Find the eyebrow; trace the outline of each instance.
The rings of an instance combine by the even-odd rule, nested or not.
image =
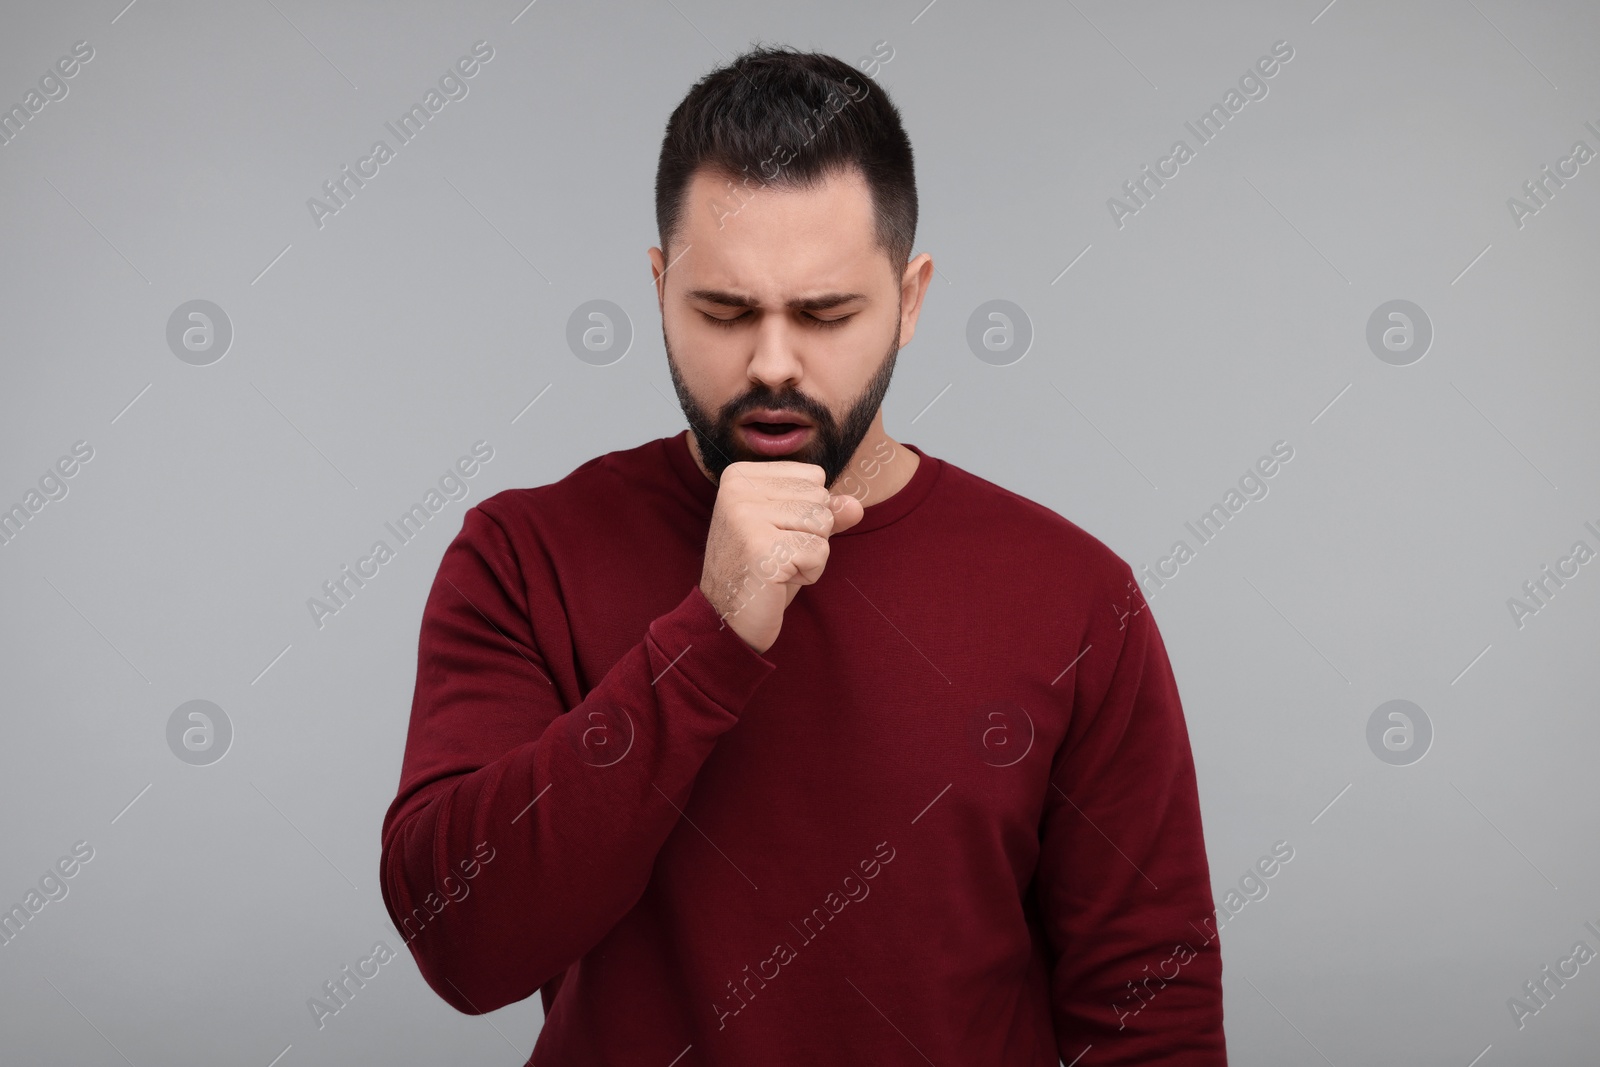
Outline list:
[[[865,300],[867,294],[844,292],[840,293],[826,293],[815,296],[791,299],[786,305],[790,311],[825,311],[853,301]],[[747,295],[716,289],[695,289],[686,294],[687,298],[730,308],[759,307],[759,301]]]

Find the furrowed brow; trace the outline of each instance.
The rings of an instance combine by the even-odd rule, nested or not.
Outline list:
[[[851,302],[866,299],[865,294],[841,292],[820,294],[816,296],[791,299],[785,306],[791,311],[826,311]],[[747,295],[724,290],[710,289],[696,289],[687,293],[688,298],[728,308],[752,308],[760,306],[759,301]]]

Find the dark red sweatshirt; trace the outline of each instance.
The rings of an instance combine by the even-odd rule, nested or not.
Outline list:
[[[542,1067],[870,1064],[1007,1067],[1225,1065],[1221,965],[1191,750],[1169,658],[1129,567],[1100,541],[1052,511],[926,453],[902,490],[867,506],[861,523],[832,537],[826,571],[788,606],[777,642],[760,655],[722,622],[698,587],[716,488],[695,465],[684,433],[592,459],[553,485],[500,492],[471,509],[444,555],[421,621],[416,685],[399,791],[382,824],[381,881],[384,902],[430,986],[458,1011],[481,1014],[541,992],[546,1017],[530,1061]]]

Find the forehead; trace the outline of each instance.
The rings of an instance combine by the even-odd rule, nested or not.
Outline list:
[[[800,290],[848,286],[861,290],[884,274],[885,253],[876,244],[874,211],[869,187],[856,169],[833,173],[806,189],[763,186],[754,180],[728,188],[728,176],[702,167],[691,180],[686,197],[686,213],[677,244],[671,250],[673,272],[685,288],[721,287],[775,299]]]

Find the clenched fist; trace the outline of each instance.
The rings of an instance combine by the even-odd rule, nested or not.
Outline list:
[[[726,623],[758,653],[764,653],[778,637],[784,612],[802,586],[818,581],[829,555],[829,536],[852,527],[862,519],[865,508],[855,496],[831,494],[825,486],[822,466],[795,461],[737,461],[723,470],[710,524],[700,590]]]

